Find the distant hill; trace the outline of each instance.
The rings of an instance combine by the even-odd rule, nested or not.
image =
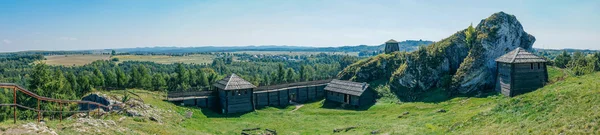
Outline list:
[[[132,48],[114,49],[118,52],[135,53],[183,53],[206,52],[224,52],[247,51],[308,51],[331,52],[359,52],[364,51],[371,52],[383,50],[384,45],[377,45],[373,46],[369,45],[347,46],[335,47],[316,47],[298,46],[276,45],[267,45],[263,46],[244,46],[222,47],[213,46],[197,47],[152,47],[136,48]],[[417,49],[421,45],[428,45],[434,43],[433,41],[419,40],[408,40],[400,42],[400,48],[404,51],[413,51]]]

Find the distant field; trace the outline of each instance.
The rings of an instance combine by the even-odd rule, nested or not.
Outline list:
[[[98,60],[108,60],[110,57],[110,55],[55,55],[51,56],[45,56],[46,60],[42,61],[49,65],[54,65],[73,66],[79,66],[91,63],[92,62]]]
[[[322,53],[331,54],[349,55],[352,56],[358,56],[358,52],[314,52],[296,51],[241,51],[237,52],[232,52],[235,53],[244,54],[242,53],[257,55],[263,54],[264,55],[278,55],[285,54],[294,56],[299,55],[314,55]]]
[[[177,56],[157,55],[123,55],[113,56],[113,58],[118,58],[119,62],[128,61],[147,61],[164,64],[169,64],[182,62],[181,63],[193,64],[212,63],[212,60],[216,57],[212,55],[204,55],[196,54],[198,55],[181,56]]]

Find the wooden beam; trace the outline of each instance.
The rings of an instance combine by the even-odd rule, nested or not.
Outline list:
[[[37,104],[38,118],[38,123],[39,123],[41,118],[40,113],[41,115],[40,108],[40,99],[37,100]]]
[[[63,110],[64,112],[63,108],[62,103],[59,102],[60,110],[61,110],[60,113],[60,122],[62,122]]]
[[[17,91],[15,86],[13,89],[13,95],[14,103],[13,107],[14,119],[14,124],[16,124],[16,117],[17,119],[16,110],[16,106],[17,108],[16,103],[16,93]]]

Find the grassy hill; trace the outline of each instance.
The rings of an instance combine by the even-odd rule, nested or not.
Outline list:
[[[600,72],[578,77],[573,76],[563,77],[569,73],[553,67],[550,71],[551,79],[557,81],[533,92],[511,98],[496,94],[479,97],[457,97],[435,101],[398,103],[388,102],[380,102],[363,111],[349,110],[333,108],[323,101],[319,101],[307,104],[294,112],[294,106],[283,108],[276,108],[270,107],[242,115],[226,116],[204,109],[177,106],[171,103],[162,101],[165,94],[140,90],[134,90],[145,103],[160,111],[163,118],[160,123],[140,117],[126,117],[114,114],[100,119],[116,121],[116,125],[96,131],[88,131],[99,134],[239,134],[242,129],[259,127],[277,130],[281,134],[334,134],[333,130],[337,128],[354,127],[357,128],[336,134],[369,134],[374,131],[383,134],[387,133],[392,134],[557,134],[561,133],[572,134],[600,134],[600,105]],[[56,121],[50,121],[46,124],[60,134],[80,134],[73,125],[77,120],[67,120],[60,123]],[[20,128],[9,121],[5,121],[0,126],[3,132],[13,128]],[[104,93],[118,95],[121,91],[113,91]],[[193,113],[191,118],[184,117],[189,111]],[[27,121],[19,121],[20,125]],[[439,112],[442,108],[445,112]]]

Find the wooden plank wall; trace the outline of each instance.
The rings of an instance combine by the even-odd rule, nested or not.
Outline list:
[[[225,98],[220,98],[225,100],[225,108],[226,113],[233,113],[248,112],[253,110],[252,102],[252,97],[253,93],[251,89],[247,89],[245,90],[231,90],[225,91],[226,95],[225,94]]]
[[[503,63],[498,63],[498,72],[496,82],[496,91],[501,93],[507,96],[510,96],[511,80],[511,64]]]
[[[511,95],[513,96],[532,91],[537,89],[543,87],[546,81],[546,71],[545,64],[542,63],[541,62],[539,68],[537,63],[523,63],[525,64],[515,64],[515,69],[513,76],[512,76],[514,80],[512,83]],[[532,68],[532,64],[533,64],[533,70]]]

